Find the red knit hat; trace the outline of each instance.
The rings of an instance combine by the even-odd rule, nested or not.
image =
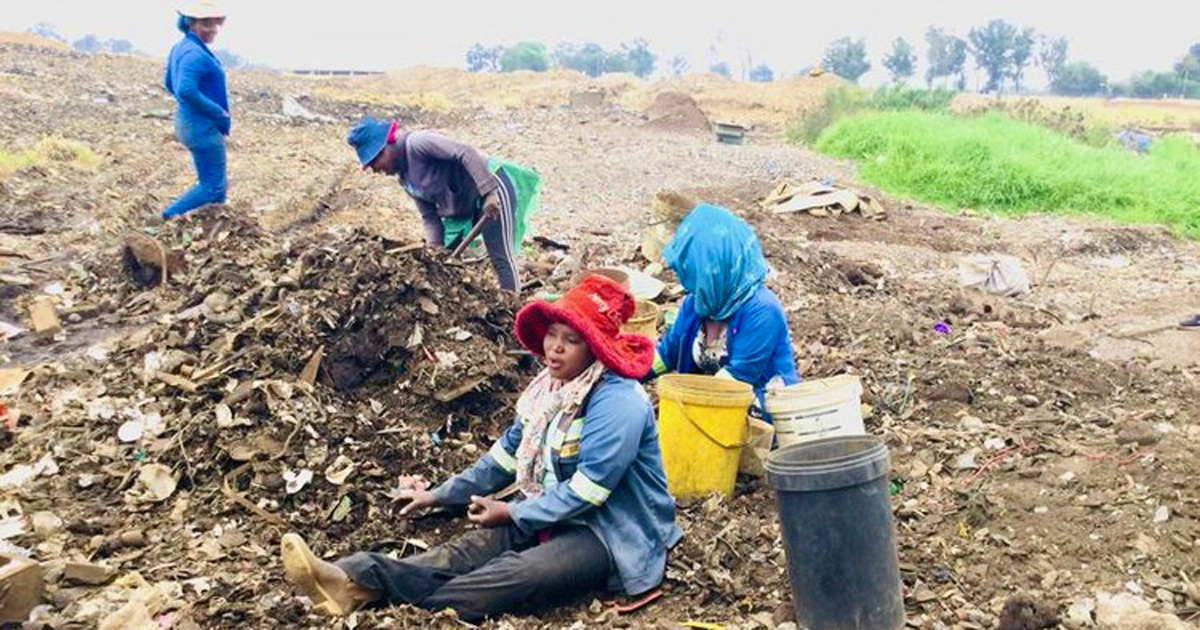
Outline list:
[[[654,357],[654,344],[647,336],[636,334],[622,334],[619,329],[635,311],[634,297],[619,283],[606,277],[592,274],[586,277],[555,303],[535,299],[518,312],[515,321],[515,333],[522,346],[537,356],[542,357],[544,338],[551,323],[557,322],[569,326],[583,337],[595,357],[610,370],[624,377],[640,379],[649,373]]]

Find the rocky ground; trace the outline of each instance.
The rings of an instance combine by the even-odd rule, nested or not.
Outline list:
[[[100,158],[94,165],[67,152],[0,178],[0,321],[28,327],[27,309],[37,300],[53,302],[64,328],[58,335],[23,334],[0,345],[0,398],[7,410],[0,460],[0,543],[44,562],[48,593],[30,628],[339,628],[316,615],[283,583],[276,551],[280,534],[297,530],[328,556],[366,547],[409,553],[462,531],[462,519],[444,514],[407,522],[390,496],[402,474],[442,479],[484,452],[509,420],[515,394],[536,369],[509,332],[518,302],[499,295],[485,266],[448,264],[443,255],[419,249],[417,217],[393,181],[359,172],[342,137],[362,113],[398,116],[413,126],[437,128],[543,172],[548,186],[525,255],[529,291],[559,290],[581,269],[618,263],[665,275],[641,254],[655,192],[676,189],[733,208],[755,224],[776,274],[771,283],[787,309],[804,377],[856,373],[864,382],[868,430],[888,443],[908,625],[918,629],[1133,627],[1108,595],[1139,596],[1176,624],[1200,615],[1200,501],[1194,443],[1200,436],[1200,336],[1170,326],[1199,307],[1200,249],[1159,230],[1043,216],[1016,221],[942,212],[882,196],[886,219],[771,214],[759,203],[779,182],[826,178],[855,188],[853,168],[780,143],[775,129],[756,129],[745,146],[717,145],[706,130],[659,124],[621,107],[448,108],[437,113],[371,100],[310,80],[254,73],[232,73],[235,125],[230,155],[231,203],[187,222],[156,226],[152,217],[193,178],[186,151],[171,140],[170,109],[155,62],[7,45],[0,48],[0,149],[18,151],[52,135],[84,144]],[[543,616],[489,621],[487,627],[679,627],[690,620],[743,628],[784,627],[792,617],[774,497],[761,480],[743,477],[733,498],[699,501],[680,507],[686,541],[671,555],[665,599],[634,615],[619,617],[591,598]],[[985,251],[1019,256],[1035,286],[1024,298],[1001,298],[960,290],[954,268],[961,257]],[[364,610],[345,625],[368,628],[457,625],[450,617],[405,609]],[[129,234],[149,228],[173,260],[165,279],[121,256]]]

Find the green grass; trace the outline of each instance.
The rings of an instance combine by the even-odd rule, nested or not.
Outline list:
[[[11,152],[0,150],[0,176],[12,173],[21,169],[50,162],[66,164],[83,169],[95,169],[101,162],[101,158],[87,146],[79,142],[55,136],[49,136],[41,139],[30,148]]]
[[[814,148],[825,154],[858,160],[860,178],[894,195],[904,196],[953,209],[965,207],[1011,215],[1036,212],[1097,215],[1121,222],[1164,224],[1193,239],[1200,237],[1200,150],[1185,137],[1165,137],[1155,142],[1148,155],[1138,156],[1115,146],[1093,147],[1033,124],[1016,121],[997,113],[966,119],[942,113],[902,111],[863,113],[837,120],[820,135]]]

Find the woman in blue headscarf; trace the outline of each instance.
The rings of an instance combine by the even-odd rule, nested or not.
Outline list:
[[[761,410],[766,385],[777,377],[786,385],[799,383],[785,312],[776,295],[764,284],[769,270],[758,239],[751,226],[727,209],[709,204],[700,204],[685,217],[663,254],[666,263],[677,275],[688,294],[682,302],[673,325],[659,341],[651,378],[667,372],[705,374],[735,379],[753,386]]]
[[[200,0],[178,10],[177,28],[185,35],[170,51],[164,82],[165,87],[175,98],[178,104],[175,122],[177,138],[190,150],[199,182],[164,210],[162,216],[166,219],[181,216],[197,208],[212,203],[223,203],[226,199],[227,186],[226,167],[226,140],[231,126],[225,73],[221,63],[209,47],[225,21],[225,15],[212,1]]]

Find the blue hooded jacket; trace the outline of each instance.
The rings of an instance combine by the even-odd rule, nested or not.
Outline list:
[[[657,344],[653,376],[669,372],[694,373],[698,371],[693,355],[696,338],[705,320],[726,322],[726,355],[720,367],[735,379],[752,385],[762,407],[766,384],[777,375],[788,385],[801,382],[796,368],[786,316],[778,298],[764,283],[768,267],[757,236],[748,224],[725,208],[702,203],[691,211],[681,223],[663,256],[689,294],[682,303],[673,325]]]
[[[213,132],[228,136],[231,126],[225,72],[220,61],[194,33],[187,32],[182,40],[176,43],[169,55],[164,82],[165,89],[174,96],[178,103],[176,124],[185,137],[201,137]]]

